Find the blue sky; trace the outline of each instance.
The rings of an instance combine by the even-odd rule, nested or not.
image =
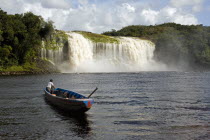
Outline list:
[[[210,0],[205,0],[203,6],[204,4],[203,10],[200,12],[196,14],[196,18],[197,17],[199,22],[204,25],[209,26],[210,26]]]
[[[0,8],[10,14],[20,13],[24,13],[30,11],[37,15],[41,15],[45,20],[52,20],[57,29],[68,31],[75,30],[83,30],[97,33],[101,33],[113,29],[117,30],[129,25],[151,25],[160,24],[168,22],[172,22],[179,23],[184,25],[201,24],[206,26],[210,26],[210,0],[0,0]]]

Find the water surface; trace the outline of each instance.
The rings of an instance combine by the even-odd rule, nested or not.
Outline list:
[[[0,140],[16,140],[21,139],[26,140],[30,139],[45,140],[78,139],[114,139],[118,140],[125,139],[164,139],[169,140],[177,139],[181,140],[202,139],[210,139],[210,72],[143,72],[139,73],[126,73],[82,74],[65,74],[43,75],[7,76],[0,76]],[[93,107],[86,113],[82,115],[76,116],[60,111],[51,106],[44,100],[43,90],[50,78],[54,79],[54,84],[58,87],[72,90],[88,96],[96,86],[100,89],[91,96],[95,101]]]

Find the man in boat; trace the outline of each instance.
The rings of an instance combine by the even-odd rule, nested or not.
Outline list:
[[[51,78],[50,81],[47,86],[46,89],[46,90],[52,94],[53,93],[53,89],[55,89],[55,87],[53,83],[53,80]]]

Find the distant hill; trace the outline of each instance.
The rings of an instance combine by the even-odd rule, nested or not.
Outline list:
[[[117,31],[115,30],[102,33],[105,35],[114,36],[125,36],[138,37],[147,39],[152,40],[156,44],[155,57],[156,59],[165,63],[168,65],[172,65],[189,66],[195,69],[210,69],[210,27],[199,25],[184,25],[172,23],[167,23],[159,25],[152,26],[134,25],[125,27]]]
[[[46,21],[40,16],[34,15],[33,13],[29,12],[22,14],[9,15],[4,11],[0,9],[0,72],[14,72],[14,71],[30,73],[49,72],[56,72],[57,70],[50,62],[41,58],[40,53],[42,48],[45,47],[45,49],[54,50],[58,49],[59,47],[68,46],[68,37],[64,31],[56,30],[52,21]],[[155,59],[164,63],[170,66],[189,67],[193,70],[208,69],[210,68],[210,27],[199,25],[183,25],[172,23],[167,23],[153,26],[133,25],[125,27],[117,31],[115,30],[105,32],[101,35],[83,31],[77,32],[94,42],[111,43],[119,43],[116,39],[108,36],[122,36],[137,37],[150,40],[154,42],[156,46],[155,51]]]

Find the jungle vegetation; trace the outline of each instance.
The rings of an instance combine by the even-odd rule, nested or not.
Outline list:
[[[189,65],[193,68],[210,68],[210,27],[201,25],[184,25],[172,23],[166,23],[158,25],[151,26],[137,25],[133,25],[125,27],[119,30],[113,30],[105,32],[101,35],[91,33],[87,32],[78,32],[86,37],[95,42],[105,42],[118,43],[115,38],[112,38],[108,36],[123,36],[136,37],[144,39],[148,39],[152,41],[156,44],[155,55],[155,59],[164,63],[168,65],[174,65],[182,67]],[[29,12],[23,14],[19,14],[11,15],[0,9],[0,71],[27,71],[39,69],[37,62],[43,64],[47,64],[40,59],[39,53],[42,46],[42,41],[45,41],[45,43],[49,49],[56,49],[56,43],[63,43],[63,40],[67,40],[67,37],[65,33],[61,31],[55,30],[55,28],[52,21],[46,21],[40,16],[34,15],[33,13]]]
[[[137,37],[151,40],[156,44],[155,57],[156,59],[165,63],[169,65],[177,65],[181,67],[184,66],[189,65],[193,68],[199,68],[197,67],[206,68],[210,68],[210,27],[201,25],[184,25],[173,23],[165,23],[163,24],[151,26],[135,25],[125,27],[117,31],[113,29],[112,31],[104,32],[103,35],[116,36],[122,36]]]
[[[36,62],[38,58],[38,54],[41,47],[42,40],[46,40],[44,41],[50,40],[51,37],[54,33],[53,21],[44,21],[42,17],[40,16],[34,15],[33,13],[29,12],[22,14],[9,15],[7,13],[0,9],[0,71],[21,71],[33,69],[37,69]]]
[[[90,40],[95,43],[114,43],[118,44],[120,42],[118,40],[112,37],[104,35],[94,33],[82,31],[74,31],[81,34],[86,38]]]

